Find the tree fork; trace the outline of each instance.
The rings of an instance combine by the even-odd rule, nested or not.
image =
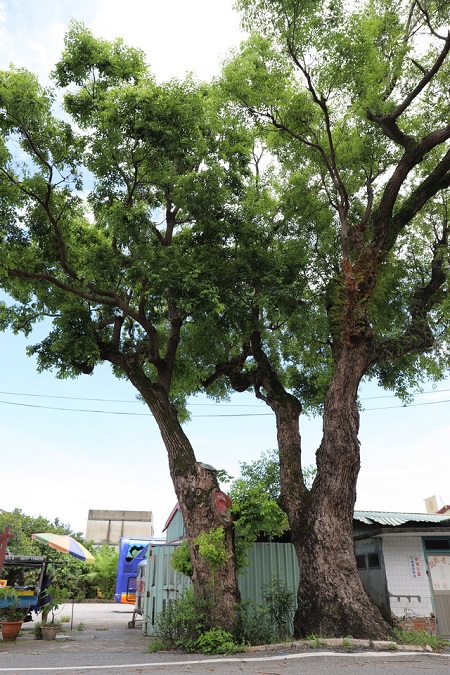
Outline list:
[[[368,365],[369,358],[363,347],[352,349],[344,346],[336,367],[326,396],[323,419],[323,438],[317,453],[317,474],[312,488],[310,505],[304,511],[303,535],[297,545],[300,568],[299,606],[296,617],[296,629],[302,636],[311,633],[337,636],[350,635],[354,637],[379,638],[385,637],[389,631],[389,627],[378,610],[367,597],[358,573],[353,548],[353,514],[356,497],[356,486],[360,465],[360,450],[358,438],[359,424],[359,415],[357,407],[357,392],[359,383]]]

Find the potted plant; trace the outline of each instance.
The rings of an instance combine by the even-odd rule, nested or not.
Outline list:
[[[0,617],[3,641],[15,641],[20,632],[23,621],[25,617],[26,611],[21,605],[19,597],[14,588],[8,586],[0,587]]]
[[[46,592],[46,601],[42,608],[42,621],[39,628],[42,639],[49,640],[54,640],[61,626],[61,621],[57,617],[57,611],[62,601],[61,591],[56,586],[49,586]]]

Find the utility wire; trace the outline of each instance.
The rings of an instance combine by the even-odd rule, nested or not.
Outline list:
[[[136,416],[148,416],[152,413],[141,413],[117,411],[83,409],[67,408],[30,404],[20,403],[0,400],[0,404],[10,405],[23,407],[72,412],[82,412],[106,414]],[[241,413],[239,414],[222,414],[200,415],[196,415],[192,417],[239,417],[262,416],[272,415],[274,413]]]
[[[38,394],[14,392],[0,391],[0,395],[17,396],[23,396],[43,398],[48,398],[70,400],[92,401],[97,402],[103,402],[124,403],[129,404],[142,403],[137,399],[133,400],[127,399],[128,400],[98,398],[80,397],[71,396],[51,395]],[[195,403],[191,403],[190,406],[212,406],[216,407],[220,405],[228,407],[260,407],[256,404],[235,404]]]
[[[20,392],[0,391],[0,395],[17,396],[24,396],[42,398],[49,398],[65,400],[76,400],[102,402],[107,402],[133,404],[141,402],[137,399],[132,400],[128,399],[124,400],[118,399],[81,397],[70,396],[54,395],[36,394],[25,392]],[[239,404],[217,403],[190,403],[188,407],[197,406],[201,406],[205,407],[209,406],[240,407],[259,407],[259,404]],[[372,400],[390,398],[397,398],[395,394],[388,395],[383,395],[368,397],[361,397],[361,400]],[[450,389],[446,389],[442,390],[432,390],[415,393],[417,396],[429,394],[444,393],[450,392]],[[426,405],[427,403],[421,404],[410,404],[413,405]],[[403,404],[399,406],[394,407],[404,407]],[[412,406],[404,406],[408,407]]]
[[[0,404],[10,405],[23,407],[72,412],[81,412],[103,414],[123,415],[128,416],[149,416],[151,413],[140,413],[120,411],[97,410],[68,408],[30,404],[20,403],[0,400]],[[445,400],[420,403],[405,404],[375,408],[364,408],[363,412],[386,410],[416,407],[428,405],[434,405],[444,403],[449,403],[450,399]],[[265,416],[274,415],[269,411],[268,413],[248,413],[226,414],[217,414],[193,415],[192,418],[208,418],[231,417],[244,417]],[[87,400],[97,400],[95,399],[84,399]]]

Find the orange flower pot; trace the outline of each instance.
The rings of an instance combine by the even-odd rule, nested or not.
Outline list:
[[[20,632],[22,625],[22,621],[2,621],[2,636],[4,641],[15,641]]]

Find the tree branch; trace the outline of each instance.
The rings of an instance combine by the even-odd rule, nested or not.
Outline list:
[[[409,307],[410,315],[409,325],[400,337],[385,340],[375,347],[374,358],[381,365],[384,361],[391,362],[410,353],[421,352],[432,347],[434,343],[434,336],[429,324],[429,314],[434,307],[441,299],[443,288],[447,281],[447,275],[444,262],[448,249],[449,226],[445,222],[443,230],[442,237],[435,242],[430,277],[428,282],[416,288],[412,296]]]
[[[385,115],[375,115],[368,111],[367,115],[368,119],[379,125],[386,135],[393,141],[406,149],[410,148],[415,142],[411,136],[401,131],[397,124],[397,119],[401,116],[424,89],[439,71],[447,56],[450,49],[450,32],[444,46],[432,67],[426,71],[420,66],[423,76],[416,86],[393,111]]]
[[[378,207],[373,216],[374,242],[381,256],[385,255],[395,243],[389,228],[395,204],[400,190],[411,170],[418,165],[429,152],[450,138],[450,124],[449,126],[432,132],[419,143],[405,151],[396,168],[386,185]],[[448,186],[446,175],[449,169],[450,156],[449,151],[438,164],[435,169],[412,194],[399,213],[403,215],[396,226],[400,228],[406,224],[430,198],[440,190]]]
[[[242,369],[250,353],[250,345],[248,342],[243,345],[241,353],[229,360],[229,361],[217,364],[213,373],[206,378],[202,383],[203,387],[208,388],[219,379],[225,376],[229,378],[239,376],[239,379],[240,385],[236,379],[236,388],[233,383],[232,386],[236,391],[242,392],[248,389],[253,384],[248,378],[248,372],[243,372]]]
[[[421,209],[428,201],[440,191],[450,187],[450,149],[437,166],[413,191],[408,199],[406,200],[393,219],[394,231],[399,232]]]

